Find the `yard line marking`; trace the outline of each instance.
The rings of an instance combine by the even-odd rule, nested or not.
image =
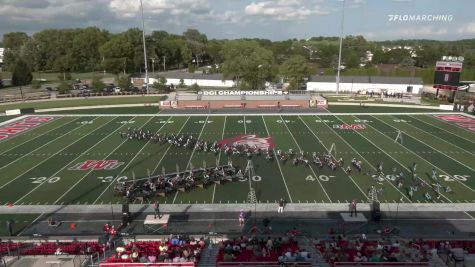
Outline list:
[[[320,179],[318,179],[318,176],[313,169],[312,166],[309,166],[311,170],[317,181],[320,186],[330,202],[333,202],[325,189],[325,188],[320,181]],[[295,139],[294,134],[290,131],[289,127],[282,116],[280,116],[280,118],[284,123],[285,127],[297,146],[300,151],[302,151],[302,149]],[[325,147],[324,145],[323,147]]]
[[[447,131],[446,129],[440,127],[429,123],[421,119],[419,119],[414,116],[408,116],[423,123],[439,129],[444,131],[450,134],[454,135],[458,137],[474,144],[475,144],[475,141],[473,141],[459,135],[458,135],[454,132]],[[445,123],[449,125],[454,125],[446,122],[445,122]]]
[[[358,132],[358,134],[364,138],[371,143],[396,162],[407,171],[410,173],[412,172],[410,169],[390,155],[384,150],[370,140],[366,137]],[[425,184],[431,188],[432,188],[431,184],[426,181],[426,180],[421,178],[420,180],[425,183]],[[442,196],[448,201],[452,203],[454,202],[448,198],[448,197],[441,193],[439,194]],[[381,135],[383,135],[388,138],[394,142],[394,140],[393,140],[386,135],[380,132]],[[379,132],[377,129],[369,124],[366,124],[375,130]],[[353,116],[354,118],[358,118],[359,117]],[[418,155],[414,153],[416,155],[419,157]],[[400,143],[397,144],[401,145]]]
[[[333,131],[333,133],[339,137],[342,141],[350,147],[353,151],[367,162],[369,166],[375,170],[377,170],[376,169],[373,164],[371,164],[369,160],[368,160],[364,157],[350,144],[333,129],[327,124],[325,122],[324,125],[328,128]],[[403,196],[412,203],[412,201],[403,193],[391,182],[386,179],[384,179],[384,180],[397,190],[399,192],[400,192],[402,196]],[[316,117],[320,119],[320,117],[316,116],[314,117]],[[301,117],[300,119],[303,121],[303,120]],[[339,117],[334,116],[337,118]],[[355,131],[354,129],[353,131]]]
[[[246,122],[246,118],[244,115],[243,117],[244,133],[246,136],[247,134]],[[249,178],[247,179],[249,183],[249,191],[251,191],[252,187],[251,177],[247,177]]]
[[[293,203],[292,198],[290,192],[286,183],[284,175],[281,168],[279,160],[276,158],[275,159],[276,161],[284,183],[286,189],[291,203],[292,201]],[[261,117],[264,123],[264,125],[266,129],[267,134],[270,136],[270,134],[266,123],[262,114]],[[274,147],[273,152],[274,157],[276,157],[277,153],[276,155],[276,152]]]
[[[170,144],[169,146],[164,153],[161,158],[156,165],[152,172],[152,175],[154,175],[158,167],[167,154],[169,150],[172,146]],[[191,117],[192,116],[188,116],[187,120],[184,123],[179,130],[177,134],[178,135],[179,135],[185,126],[188,122]]]
[[[326,150],[328,151],[328,149],[321,140],[302,118],[301,118],[299,114],[298,117],[307,128],[319,142],[325,149]],[[352,176],[351,175],[347,175],[347,176],[355,185],[368,200],[368,196],[367,195],[354,180]],[[344,166],[340,166],[341,170],[345,173],[346,173],[343,167]],[[324,123],[325,125],[327,124],[325,123]],[[295,142],[295,137],[294,140]],[[290,133],[290,130],[289,131]],[[336,135],[336,132],[335,133]],[[312,170],[313,172],[313,169]],[[315,175],[316,177],[316,174]]]
[[[61,138],[67,136],[66,133],[65,135],[61,135],[40,146],[24,154],[20,154],[20,157],[15,158],[14,160],[1,167],[0,166],[0,170],[14,163],[27,156],[28,155],[35,155],[31,153],[34,152],[46,146],[51,143],[56,141]],[[82,127],[84,125],[78,125],[78,127],[72,129],[71,131],[77,130],[78,129]],[[67,124],[64,124],[60,126],[64,126]],[[18,154],[13,154],[16,156],[18,156]],[[42,154],[42,156],[45,156],[45,154]],[[28,140],[27,142],[23,142],[25,143],[29,142]],[[35,139],[30,140],[31,141]],[[70,122],[71,123],[74,121]]]
[[[414,128],[419,130],[417,132],[421,133],[422,132],[428,133],[429,135],[433,136],[438,139],[441,140],[449,145],[449,146],[454,147],[460,148],[462,150],[472,155],[473,156],[475,156],[474,154],[473,154],[469,151],[465,149],[464,148],[449,142],[448,141],[437,136],[417,126],[411,124],[407,122],[404,123]],[[455,153],[459,153],[459,151],[455,151]],[[412,116],[411,118],[413,118]],[[429,153],[428,151],[427,153]]]
[[[457,179],[456,179],[446,172],[435,165],[424,158],[423,158],[416,153],[399,143],[396,144],[398,144],[402,147],[404,148],[411,153],[415,155],[424,161],[431,165],[442,173],[446,174],[447,175],[460,184],[470,190],[474,192],[475,192],[475,190],[464,183],[463,183]],[[388,136],[380,132],[379,130],[372,126],[368,124],[368,125],[376,131],[379,132],[386,137],[394,142],[394,140]],[[378,120],[387,125],[393,128],[396,128],[392,126],[378,119]]]
[[[20,236],[25,232],[23,231],[25,231],[29,228],[45,214],[43,213],[42,213],[36,218],[28,225],[17,235]]]
[[[13,179],[9,181],[1,186],[0,185],[0,189],[3,189],[4,187],[18,179],[27,173],[40,165],[54,156],[58,154],[63,151],[70,146],[82,139],[83,138],[80,138],[78,139],[72,143],[71,143],[65,147],[48,157],[41,161],[37,164],[24,172]],[[108,123],[105,123],[104,125],[96,129],[97,130],[101,128]],[[83,125],[82,125],[78,128],[76,130],[84,126],[86,126],[86,124],[85,124]],[[109,122],[112,121],[111,119]],[[94,118],[95,119],[99,117]]]
[[[66,164],[59,170],[52,175],[50,176],[31,190],[26,194],[24,195],[13,204],[15,204],[20,201],[24,198],[29,195],[37,189],[44,184],[50,179],[53,177],[54,177],[60,172],[69,166],[69,165],[86,152],[88,151],[104,140],[105,139],[103,139],[98,142],[82,153],[81,154],[81,155],[73,159],[73,160]],[[86,137],[87,135],[83,135],[83,136],[79,138],[75,141],[64,148],[65,149],[70,146]],[[113,119],[108,122],[108,123],[104,124],[100,127],[93,131],[96,131],[100,129],[109,123],[114,120],[115,119]],[[115,132],[115,131],[111,133],[111,134]],[[83,124],[86,125],[88,124]]]
[[[29,139],[24,142],[21,143],[16,145],[13,147],[1,153],[3,154],[0,155],[3,155],[8,152],[24,144],[37,139],[38,138],[44,135],[46,135],[50,132],[55,130],[63,126],[65,126],[76,121],[80,119],[81,118],[79,118],[72,120],[72,121],[61,124],[58,126],[38,136],[33,138],[34,139]]]
[[[128,167],[136,158],[151,141],[151,139],[149,139],[135,155],[120,171],[115,177],[107,186],[92,204],[95,205],[97,202],[102,196],[109,188],[122,174]],[[126,139],[118,146],[107,156],[103,159],[106,159],[122,145],[128,140]],[[141,128],[150,122],[153,118],[152,116],[149,120],[148,120],[143,124],[142,124]],[[167,123],[165,123],[154,133],[158,133]],[[82,178],[80,179],[82,180],[92,172],[92,170]],[[167,121],[169,121],[171,117],[169,117]],[[123,126],[119,127],[120,128]]]
[[[225,139],[224,138],[225,128],[226,126],[227,116],[225,116],[224,121],[223,129],[221,137],[221,140]],[[217,185],[216,186],[216,182],[213,186],[213,190],[212,201],[211,203],[214,203],[215,194]],[[218,158],[218,164],[220,163],[221,155],[222,151],[220,148]]]
[[[191,163],[192,159],[197,147],[196,144],[195,145],[192,151],[191,155],[187,164],[185,170],[187,170]],[[201,137],[205,127],[206,127],[209,116],[207,116],[204,123],[199,135],[197,139],[197,141],[200,140],[200,136]],[[174,204],[179,192],[177,189],[172,203],[173,204]]]
[[[405,133],[409,136],[421,143],[429,147],[435,151],[439,151],[430,145],[424,142],[420,139],[413,136],[407,133]],[[454,158],[451,157],[451,156],[445,155],[450,158],[454,161],[458,163],[475,172],[475,169],[472,168],[468,166]],[[386,124],[385,122],[380,119],[377,119],[380,121]],[[393,128],[398,129],[400,129],[393,126],[392,126]],[[454,146],[453,144],[450,145]]]

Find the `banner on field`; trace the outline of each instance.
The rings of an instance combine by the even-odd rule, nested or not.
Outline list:
[[[176,108],[177,106],[177,101],[160,101],[160,107],[171,108]]]
[[[15,109],[13,110],[6,110],[5,113],[7,116],[17,115],[20,115],[21,114],[21,110],[19,109]]]
[[[439,109],[441,110],[445,110],[452,111],[453,109],[453,105],[439,105]]]

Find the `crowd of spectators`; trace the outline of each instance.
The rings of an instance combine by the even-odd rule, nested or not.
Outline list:
[[[81,242],[77,241],[69,242],[63,242],[57,241],[55,242],[0,242],[0,255],[81,255],[92,254],[98,252],[102,252],[104,248],[104,245],[102,245],[97,242]]]
[[[167,239],[158,241],[146,241],[128,242],[126,239],[122,245],[116,247],[116,252],[114,256],[105,261],[109,263],[128,263],[132,262],[149,263],[167,262],[172,263],[194,262],[195,263],[199,262],[203,250],[205,249],[206,243],[204,239],[196,239],[192,237],[182,236],[172,236]]]
[[[219,246],[219,251],[217,261],[220,262],[256,262],[260,261],[269,262],[310,262],[312,258],[311,254],[307,251],[299,247],[298,244],[291,235],[286,235],[286,236],[274,238],[270,237],[265,238],[241,236],[232,240],[228,240],[220,242]]]
[[[333,236],[328,240],[324,240],[316,241],[316,249],[320,251],[325,260],[331,264],[338,262],[428,262],[433,258],[443,254],[450,258],[455,248],[459,248],[468,253],[475,253],[475,241],[438,241],[412,240],[384,239],[373,241],[369,241],[361,237],[349,239],[341,235]]]

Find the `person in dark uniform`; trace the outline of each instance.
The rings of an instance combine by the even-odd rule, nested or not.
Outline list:
[[[350,204],[350,215],[352,218],[353,214],[354,214],[356,218],[357,214],[357,207],[356,209],[357,204],[356,199],[355,200],[354,198]]]
[[[154,219],[158,218],[157,217],[157,215],[160,220],[161,217],[159,207],[159,203],[157,200],[154,204]]]
[[[15,222],[13,221],[15,220],[10,219],[6,221],[7,225],[7,229],[10,236],[13,236],[13,227]]]

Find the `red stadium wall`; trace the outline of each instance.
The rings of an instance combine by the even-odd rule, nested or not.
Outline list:
[[[200,100],[182,100],[178,102],[178,108],[182,109],[193,108],[209,108],[213,109],[232,108],[279,108],[277,107],[286,108],[309,108],[309,101],[307,100],[248,100],[244,101],[236,100],[216,100],[212,101]]]

